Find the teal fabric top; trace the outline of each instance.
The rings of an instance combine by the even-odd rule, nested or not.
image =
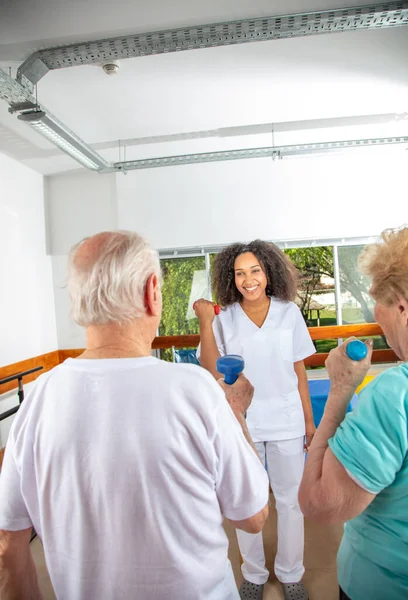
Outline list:
[[[389,369],[375,379],[362,390],[355,410],[347,416],[329,443],[331,450],[344,467],[369,491],[376,494],[375,498],[363,513],[347,523],[338,556],[338,570],[339,584],[351,600],[399,600],[408,599],[408,362],[400,366]]]

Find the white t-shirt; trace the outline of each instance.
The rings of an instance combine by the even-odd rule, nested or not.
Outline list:
[[[59,600],[193,600],[235,600],[238,596],[227,555],[228,541],[222,526],[223,516],[235,520],[246,519],[262,510],[268,500],[268,478],[259,460],[245,439],[220,387],[208,373],[195,365],[176,365],[148,357],[135,359],[69,360],[40,377],[20,409],[11,428],[0,479],[0,529],[19,530],[34,526],[43,543],[50,577]]]
[[[243,356],[245,363],[244,373],[253,385],[255,390],[253,399],[247,413],[247,425],[253,441],[257,442],[290,439],[303,436],[305,432],[304,414],[298,388],[298,382],[294,367],[294,362],[300,361],[316,352],[300,310],[294,303],[271,298],[268,314],[261,328],[257,327],[244,312],[240,304],[236,303],[222,310],[219,316],[215,318],[213,328],[220,355],[237,354]]]

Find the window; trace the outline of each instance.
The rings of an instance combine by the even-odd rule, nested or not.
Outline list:
[[[192,334],[199,333],[199,323],[192,309],[192,305],[195,300],[205,295],[207,278],[206,273],[204,256],[162,259],[161,264],[163,279],[162,293],[163,297],[163,310],[161,322],[159,328],[159,335],[163,336]],[[161,356],[166,360],[172,360],[172,353],[170,349],[162,352]]]
[[[354,246],[338,246],[338,253],[339,273],[340,289],[341,319],[343,324],[354,323],[367,323],[374,322],[373,307],[373,302],[369,294],[370,284],[370,278],[359,272],[358,265],[358,258],[364,248],[363,244]]]
[[[300,309],[307,325],[313,327],[332,325],[337,325],[337,320],[335,302],[334,271],[333,258],[333,246],[312,246],[301,248],[293,248],[285,250],[285,252],[298,269],[299,273],[298,293],[296,303]],[[328,352],[337,345],[337,339],[326,339],[314,341],[317,352]]]
[[[337,250],[338,254],[339,276],[339,297],[341,312],[341,324],[367,323],[371,323],[375,321],[374,316],[374,303],[369,293],[371,282],[369,277],[361,273],[358,268],[358,258],[365,246],[363,245],[355,245],[351,246],[339,246]],[[373,338],[374,340],[374,349],[389,348],[384,336],[377,336]]]

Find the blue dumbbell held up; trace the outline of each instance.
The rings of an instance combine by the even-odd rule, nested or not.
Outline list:
[[[238,355],[227,355],[217,359],[216,366],[218,372],[224,375],[224,379],[225,383],[230,385],[234,384],[237,379],[239,374],[243,371],[244,367],[244,361],[242,357]]]
[[[366,344],[359,340],[353,340],[347,344],[346,351],[347,356],[352,360],[356,361],[360,361],[364,359],[367,355],[368,350]]]

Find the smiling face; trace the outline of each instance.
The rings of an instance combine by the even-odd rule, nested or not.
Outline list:
[[[235,281],[235,285],[245,300],[252,302],[258,300],[266,295],[267,279],[259,261],[253,253],[248,252],[240,255],[236,258],[234,263]]]

